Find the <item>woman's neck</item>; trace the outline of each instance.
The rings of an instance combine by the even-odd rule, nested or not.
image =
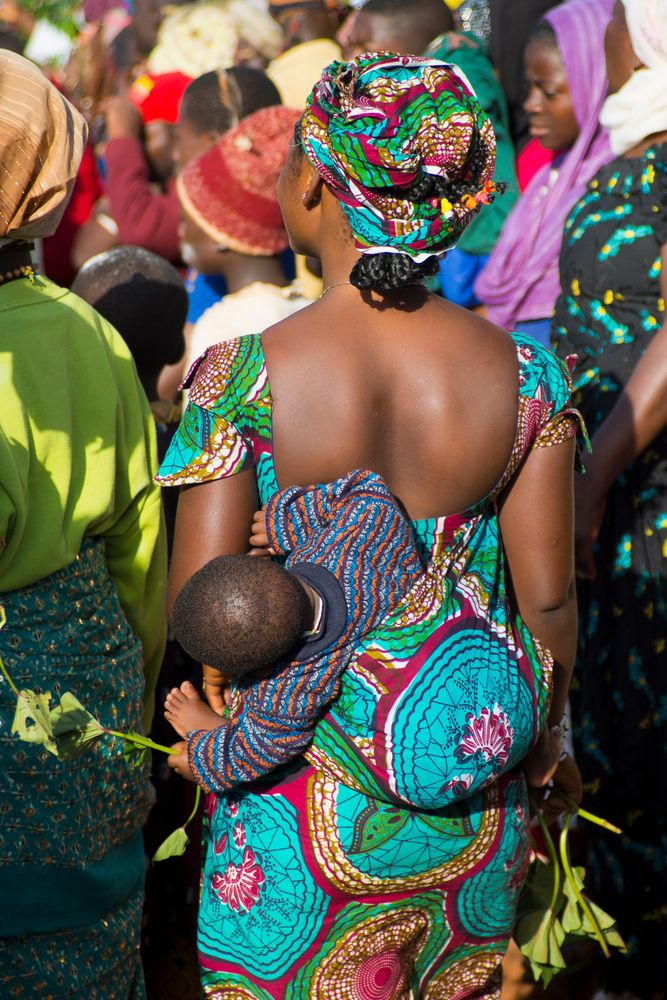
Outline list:
[[[31,255],[32,243],[22,242],[12,242],[0,247],[0,273],[4,274],[19,268],[31,265],[32,261]]]
[[[220,273],[224,276],[229,293],[234,293],[255,282],[260,282],[282,286],[287,284],[286,277],[279,257],[275,256],[269,257],[245,255],[231,251],[225,251],[220,258]]]
[[[646,150],[653,146],[667,141],[667,131],[663,131],[653,134],[647,137],[635,146],[628,150],[623,154],[625,158],[638,158],[642,156]]]

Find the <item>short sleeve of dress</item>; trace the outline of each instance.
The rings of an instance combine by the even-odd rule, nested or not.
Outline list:
[[[194,363],[181,387],[189,389],[189,403],[156,477],[156,481],[164,487],[207,482],[231,476],[254,466],[256,444],[267,428],[270,435],[271,402],[260,336],[252,334],[212,346]]]
[[[565,364],[547,348],[529,338],[518,334],[514,335],[519,360],[520,380],[521,414],[524,425],[525,450],[552,446],[574,437],[578,437],[579,450],[589,447],[585,426],[579,411],[571,405],[572,384],[570,370],[576,359],[573,355]]]

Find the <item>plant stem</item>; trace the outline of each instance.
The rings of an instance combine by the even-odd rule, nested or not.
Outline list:
[[[577,805],[569,796],[557,787],[553,790],[568,806],[573,811],[581,818],[600,826],[616,834],[621,834],[623,831],[606,820],[591,813]]]
[[[609,958],[610,954],[604,933],[595,915],[577,885],[571,866],[569,857],[568,840],[569,829],[574,813],[568,813],[564,818],[559,844],[561,861],[565,875],[573,890],[581,907],[591,923],[596,937],[605,956]]]
[[[20,694],[11,677],[5,667],[1,656],[0,659],[0,670],[9,684],[16,697],[19,698]],[[0,604],[0,630],[6,625],[6,614],[3,606]]]
[[[112,730],[105,727],[105,732],[124,741],[129,742],[135,745],[158,751],[170,755],[174,752],[172,748],[166,747],[156,743],[149,739],[136,734],[132,734],[124,733]]]
[[[183,825],[183,829],[191,822],[195,816],[199,807],[200,800],[201,794],[201,786],[197,785],[194,805],[192,811],[187,819]]]
[[[553,876],[554,880],[550,905],[549,930],[556,915],[556,907],[561,885],[561,871],[555,846],[547,825],[539,807],[536,812],[539,823],[553,870]]]

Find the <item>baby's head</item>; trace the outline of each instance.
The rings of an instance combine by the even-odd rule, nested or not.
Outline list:
[[[171,624],[175,637],[188,654],[200,662],[218,669],[233,680],[272,666],[298,645],[304,632],[312,626],[313,609],[306,591],[297,577],[269,559],[236,555],[217,557],[209,562],[190,578],[178,594],[172,611]]]

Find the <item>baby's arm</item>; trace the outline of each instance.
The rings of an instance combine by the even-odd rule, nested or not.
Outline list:
[[[191,771],[205,788],[218,793],[227,791],[239,784],[255,780],[301,755],[310,744],[315,724],[338,693],[340,675],[350,658],[351,650],[347,647],[339,647],[326,655],[284,665],[274,675],[244,686],[242,692],[237,692],[237,712],[233,712],[227,723],[208,732],[200,731],[187,733],[187,754]]]

